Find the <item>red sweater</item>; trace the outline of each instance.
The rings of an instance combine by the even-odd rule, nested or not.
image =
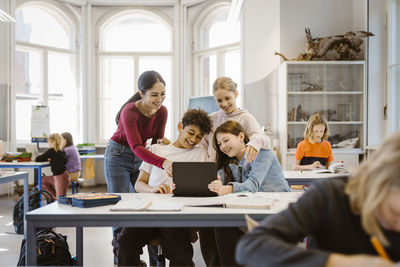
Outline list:
[[[135,102],[131,103],[127,104],[121,112],[117,130],[111,138],[111,140],[123,145],[130,147],[137,157],[146,162],[161,168],[165,159],[154,154],[145,148],[147,139],[152,138],[152,144],[156,143],[158,139],[163,137],[168,114],[167,109],[163,106],[158,110],[152,118],[145,117],[135,106]]]

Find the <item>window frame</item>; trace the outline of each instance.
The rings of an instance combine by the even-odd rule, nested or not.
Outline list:
[[[102,57],[116,57],[120,56],[125,57],[131,57],[134,61],[134,81],[137,81],[140,74],[139,72],[139,64],[140,58],[157,57],[169,58],[171,63],[171,84],[166,86],[171,89],[171,99],[173,100],[175,95],[179,95],[179,92],[176,92],[174,84],[175,84],[174,76],[175,71],[174,66],[175,53],[174,44],[174,29],[172,20],[161,12],[164,7],[146,7],[130,6],[123,9],[118,9],[107,12],[102,16],[96,24],[96,41],[95,60],[97,64],[95,77],[96,87],[96,100],[98,104],[99,102],[102,90],[101,76],[102,74]],[[166,52],[162,51],[141,52],[139,51],[103,51],[102,31],[117,21],[130,15],[136,15],[134,14],[146,15],[154,19],[168,28],[171,36],[170,41],[171,42],[170,46],[171,50]],[[103,136],[102,127],[102,123],[96,123],[96,144],[105,145],[112,136]],[[165,132],[165,136],[174,136],[174,123],[171,110],[168,110],[169,118],[167,122],[171,123],[170,126],[170,133]],[[101,105],[99,104],[95,106],[96,112],[96,121],[101,122],[100,113]],[[138,91],[138,87],[137,82],[134,82],[134,90],[133,94]]]
[[[82,135],[82,128],[81,130],[82,119],[80,115],[80,108],[78,103],[80,103],[80,89],[79,82],[80,74],[79,54],[78,35],[79,29],[76,16],[71,11],[62,4],[45,1],[41,2],[33,1],[23,1],[15,7],[15,12],[26,7],[31,6],[41,9],[53,16],[57,16],[57,20],[62,20],[62,22],[69,26],[70,34],[70,48],[68,49],[21,41],[20,41],[15,38],[15,52],[20,51],[40,51],[41,55],[41,61],[42,75],[41,79],[42,85],[42,93],[36,96],[35,94],[20,94],[14,91],[13,97],[17,103],[18,99],[37,99],[39,105],[40,101],[43,105],[48,106],[50,98],[54,96],[49,96],[48,79],[48,55],[53,52],[56,53],[67,54],[72,56],[72,74],[74,78],[76,101],[77,115],[78,113],[77,124],[78,136],[75,137],[75,140],[80,140]],[[31,140],[18,140],[15,133],[14,139],[17,145],[20,146],[27,143],[31,143]],[[14,106],[15,109],[16,104]]]
[[[204,57],[216,55],[217,73],[216,72],[217,77],[225,75],[225,54],[234,51],[238,51],[241,56],[241,62],[243,62],[243,55],[241,47],[242,39],[242,21],[240,21],[241,33],[241,41],[210,48],[201,48],[202,38],[202,29],[209,16],[213,16],[213,13],[219,12],[216,10],[218,9],[230,7],[231,3],[224,1],[206,7],[200,14],[198,18],[194,23],[193,34],[194,32],[193,39],[194,43],[192,52],[194,76],[193,90],[194,96],[201,96],[211,94],[204,88],[208,88],[203,83],[202,61]],[[240,87],[243,88],[243,64],[241,64],[241,82]],[[238,102],[238,107],[240,105],[243,93],[240,91]]]

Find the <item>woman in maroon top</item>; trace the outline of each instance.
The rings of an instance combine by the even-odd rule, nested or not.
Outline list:
[[[138,83],[139,92],[130,98],[121,108],[116,117],[118,127],[107,146],[104,164],[105,176],[109,192],[118,193],[134,192],[134,185],[138,175],[141,162],[144,161],[164,169],[170,174],[172,171],[172,162],[164,158],[157,156],[145,148],[147,139],[152,139],[152,144],[156,143],[159,139],[169,142],[164,137],[164,132],[167,119],[167,109],[162,104],[165,98],[165,83],[160,74],[155,71],[146,71],[139,76]]]

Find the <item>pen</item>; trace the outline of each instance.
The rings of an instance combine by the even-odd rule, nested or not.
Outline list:
[[[390,259],[387,253],[382,245],[379,241],[375,236],[372,236],[370,239],[370,241],[374,248],[381,257],[385,259]]]

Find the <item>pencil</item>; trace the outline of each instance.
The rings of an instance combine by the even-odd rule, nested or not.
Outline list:
[[[382,245],[379,241],[375,236],[372,236],[370,239],[370,241],[374,248],[381,257],[385,259],[390,259],[387,253]]]

